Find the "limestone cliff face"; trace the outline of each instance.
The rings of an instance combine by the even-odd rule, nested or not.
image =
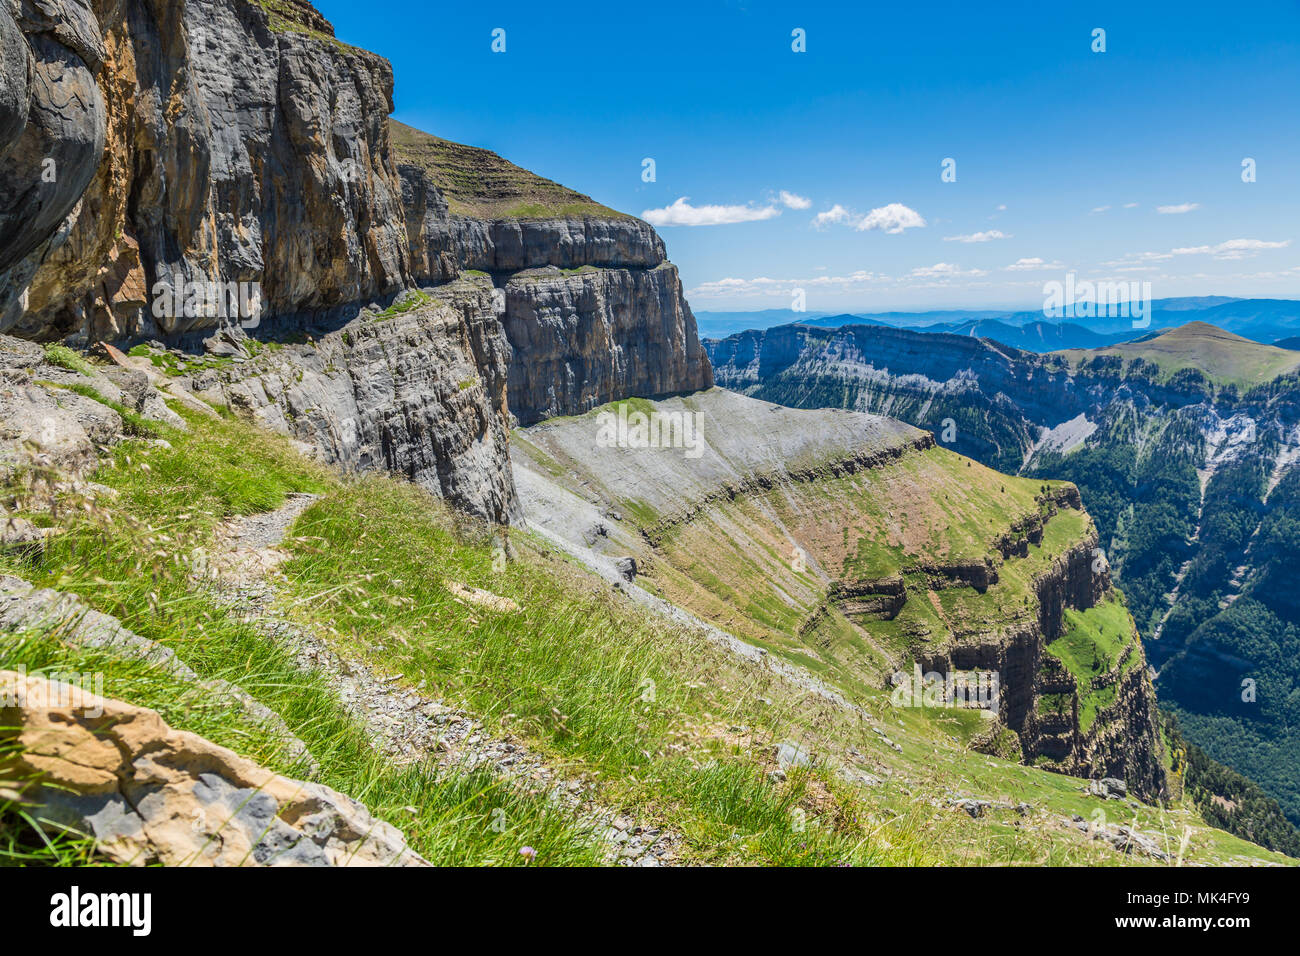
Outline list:
[[[151,293],[156,284],[258,282],[269,314],[326,307],[396,291],[407,279],[400,182],[388,151],[386,116],[392,107],[392,71],[383,58],[333,42],[328,24],[306,4],[281,4],[301,14],[293,29],[286,29],[260,6],[247,0],[25,0],[0,9],[5,40],[19,26],[35,63],[27,97],[29,122],[17,140],[0,141],[0,181],[26,198],[0,194],[0,214],[20,224],[20,240],[0,252],[0,330],[49,339],[81,331],[92,339],[177,333],[218,324],[216,316],[154,313]]]
[[[505,298],[502,321],[514,355],[510,367],[509,408],[520,422],[528,425],[552,416],[579,414],[622,396],[657,397],[712,387],[713,377],[675,266],[668,262],[663,242],[648,224],[601,207],[585,196],[536,177],[489,152],[443,141],[395,122],[391,126],[404,192],[412,269],[420,282],[444,282],[467,270],[487,273]]]
[[[201,396],[253,413],[266,425],[314,446],[325,461],[347,468],[400,474],[438,493],[469,515],[500,525],[518,518],[514,482],[507,462],[506,370],[510,351],[494,315],[490,282],[467,280],[440,289],[440,299],[391,317],[370,309],[306,344],[286,344],[239,365],[192,376],[188,382]]]
[[[1050,645],[1063,636],[1066,609],[1088,610],[1114,594],[1108,569],[1095,568],[1096,534],[1063,552],[1034,584],[1039,606],[1038,621],[1011,629],[991,640],[962,641],[919,658],[923,671],[986,670],[999,672],[1002,691],[1001,723],[1017,733],[1023,759],[1068,774],[1087,777],[1114,777],[1126,780],[1133,791],[1151,800],[1165,794],[1167,783],[1157,720],[1155,692],[1147,675],[1145,655],[1134,628],[1122,657],[1110,669],[1084,683],[1047,650]],[[1083,699],[1089,697],[1106,701],[1088,721],[1083,718]],[[1046,707],[1048,698],[1066,703],[1061,707]],[[1078,507],[1076,501],[1062,502],[1067,507]]]
[[[572,275],[554,268],[518,274],[505,285],[504,328],[515,353],[509,376],[509,408],[526,425],[561,415],[581,414],[625,394],[657,398],[685,390],[698,390],[712,387],[712,371],[696,337],[694,320],[685,301],[676,268],[665,262],[651,269],[586,268]]]
[[[304,0],[0,0],[0,331],[31,339],[130,342],[151,338],[192,349],[217,329],[241,323],[272,339],[285,329],[309,330],[321,345],[310,354],[285,349],[281,363],[301,361],[291,388],[261,367],[241,368],[223,384],[271,424],[316,443],[330,461],[406,473],[475,513],[498,520],[515,509],[504,435],[511,423],[583,411],[618,398],[690,391],[712,385],[711,371],[675,269],[653,228],[481,150],[448,143],[390,121],[394,78],[387,60],[338,42],[329,23]],[[420,308],[381,328],[370,323],[401,291],[421,288],[447,307]],[[248,291],[257,315],[231,315],[210,300],[214,289],[233,305],[234,290]],[[469,272],[488,274],[475,294],[443,291]],[[193,303],[195,287],[210,294]]]

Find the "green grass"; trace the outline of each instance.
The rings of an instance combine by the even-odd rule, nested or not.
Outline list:
[[[121,404],[105,397],[93,386],[81,383],[63,384],[59,383],[37,382],[52,389],[71,392],[92,400],[116,412],[122,420],[125,434],[135,437],[155,439],[161,437],[162,431],[160,426]]]
[[[40,559],[3,556],[0,569],[73,593],[138,633],[169,646],[203,677],[232,680],[280,715],[320,763],[320,781],[363,801],[376,815],[403,829],[416,850],[437,863],[519,865],[519,847],[535,846],[539,864],[597,863],[598,853],[577,819],[538,796],[481,775],[392,765],[373,749],[320,676],[299,671],[284,651],[194,586],[188,569],[226,517],[276,508],[294,491],[323,494],[291,531],[292,558],[283,568],[287,612],[327,635],[339,650],[481,716],[489,732],[512,734],[568,776],[589,781],[605,805],[682,834],[687,861],[784,865],[1120,862],[1105,849],[937,809],[949,788],[991,797],[1014,793],[1052,812],[1092,806],[1078,793],[1079,782],[966,751],[978,725],[970,715],[892,709],[884,692],[862,696],[863,711],[898,738],[905,753],[887,750],[860,717],[793,689],[763,667],[740,661],[703,639],[624,604],[545,545],[516,532],[517,561],[501,567],[492,534],[464,525],[422,489],[379,476],[345,481],[299,457],[286,441],[229,417],[218,420],[187,414],[190,433],[162,430],[171,447],[135,443],[122,446],[95,478],[118,489],[118,498],[58,512],[61,534]],[[106,694],[158,709],[174,727],[193,730],[287,774],[304,772],[272,731],[147,667],[68,646],[55,633],[8,636],[0,643],[0,666],[104,673]],[[828,763],[772,779],[771,743],[792,738],[833,759],[854,746],[872,768],[889,767],[899,783],[865,791],[843,784]],[[76,863],[90,859],[84,842],[54,834],[46,845],[12,804],[0,808],[0,862]],[[459,603],[445,586],[448,581],[481,587],[518,602],[521,610],[505,614]],[[1216,835],[1198,838],[1208,859],[1252,854],[1248,845]],[[1159,826],[1159,810],[1143,808],[1143,827]],[[830,622],[835,641],[848,641],[842,623]]]
[[[1095,721],[1098,713],[1113,704],[1117,695],[1119,677],[1138,664],[1139,656],[1135,651],[1136,632],[1132,617],[1121,599],[1113,594],[1086,611],[1067,608],[1064,634],[1047,646],[1048,652],[1060,660],[1077,680],[1080,706],[1079,711],[1080,730],[1087,732]],[[1094,680],[1115,671],[1122,662],[1124,667],[1114,677],[1114,681],[1095,690],[1090,687]]]
[[[156,351],[148,345],[143,343],[133,347],[128,353],[131,357],[147,357],[153,365],[169,377],[173,378],[190,375],[207,370],[229,368],[234,364],[230,357],[218,357],[198,356],[182,359],[170,352]],[[253,339],[248,339],[244,345],[250,355],[257,355],[262,349],[262,344]]]
[[[376,320],[382,320],[391,318],[421,309],[434,301],[434,297],[426,292],[415,290],[403,295],[391,305],[376,316]]]
[[[197,554],[210,548],[215,524],[225,517],[276,508],[289,492],[320,492],[334,480],[293,453],[284,441],[235,422],[189,416],[190,433],[166,432],[173,449],[125,445],[96,477],[121,493],[109,508],[95,507],[86,518],[65,517],[66,529],[37,564],[11,556],[0,557],[0,568],[42,585],[78,594],[95,608],[118,617],[129,629],[172,648],[200,676],[234,681],[281,716],[320,763],[320,782],[362,800],[376,815],[402,828],[417,851],[438,863],[519,865],[518,848],[528,844],[538,850],[537,864],[591,864],[598,854],[572,815],[555,810],[544,797],[504,787],[480,774],[436,774],[426,766],[396,767],[377,753],[320,676],[300,672],[289,655],[192,585],[188,572]],[[150,667],[62,644],[57,633],[6,637],[0,644],[0,667],[28,666],[29,671],[103,672],[106,695],[157,709],[175,727],[195,731],[282,772],[298,776],[305,768],[290,761],[278,737],[208,698],[198,688],[181,685]],[[85,846],[65,839],[47,846],[12,804],[0,816],[0,862],[79,862]]]
[[[1111,670],[1119,663],[1124,650],[1135,641],[1135,631],[1131,615],[1121,600],[1113,595],[1086,611],[1069,608],[1065,610],[1066,625],[1063,635],[1048,645],[1048,652],[1060,659],[1084,687],[1094,678]]]
[[[1095,356],[1120,356],[1127,370],[1134,360],[1140,359],[1158,366],[1160,381],[1166,382],[1179,372],[1190,369],[1200,372],[1217,385],[1232,384],[1244,389],[1265,383],[1300,368],[1300,357],[1295,352],[1257,343],[1203,322],[1193,322],[1148,340],[1104,347],[1096,350],[1071,350],[1059,353],[1075,368],[1083,359]]]
[[[46,361],[53,365],[90,377],[94,375],[95,371],[88,361],[78,353],[65,346],[53,344],[45,346],[45,355]]]
[[[270,29],[275,32],[299,34],[327,44],[342,52],[368,52],[344,43],[331,34],[315,28],[301,10],[286,0],[245,0],[245,2],[258,6],[266,12]]]
[[[452,531],[439,505],[420,489],[372,477],[344,486],[307,511],[294,527],[297,557],[282,568],[293,594],[309,601],[314,614],[340,632],[345,645],[413,683],[421,680],[435,695],[464,703],[498,729],[523,736],[562,765],[593,775],[614,805],[635,805],[699,838],[694,850],[710,861],[755,859],[767,863],[809,862],[807,840],[793,841],[795,820],[789,811],[803,797],[802,784],[777,785],[768,780],[755,754],[728,753],[714,741],[698,739],[689,728],[709,716],[751,726],[764,719],[755,696],[711,693],[701,673],[727,674],[727,663],[703,639],[683,632],[665,634],[665,627],[617,606],[605,595],[584,594],[568,569],[546,562],[521,561],[500,569],[487,542],[466,544]],[[817,855],[844,860],[889,859],[860,834],[854,837],[819,831]],[[518,602],[518,613],[467,610],[444,585],[445,580],[482,588]],[[738,843],[706,836],[731,826],[733,791],[742,785],[755,829]],[[715,763],[721,770],[700,777],[697,767]],[[695,740],[684,754],[671,743]]]
[[[313,595],[312,612],[337,632],[341,646],[475,709],[489,724],[530,741],[572,776],[593,778],[612,805],[637,808],[640,820],[667,819],[697,841],[690,852],[703,860],[771,863],[902,862],[934,859],[922,845],[886,850],[863,830],[794,813],[812,789],[825,794],[830,779],[801,777],[782,784],[769,780],[759,753],[733,754],[711,737],[696,742],[694,728],[711,712],[760,710],[753,693],[739,707],[697,685],[702,662],[719,656],[696,640],[665,641],[665,634],[589,591],[551,563],[519,562],[496,575],[490,541],[460,538],[443,506],[418,488],[379,477],[344,483],[295,455],[285,441],[233,420],[187,415],[190,433],[162,430],[172,447],[124,444],[95,478],[120,492],[110,505],[97,504],[85,519],[65,513],[62,533],[38,563],[6,556],[0,568],[42,585],[73,593],[136,632],[170,647],[202,676],[236,682],[281,716],[321,764],[321,782],[347,793],[405,831],[416,850],[439,863],[518,863],[518,847],[534,846],[540,863],[595,863],[597,852],[573,815],[487,777],[395,767],[376,754],[320,677],[299,672],[285,653],[192,585],[189,566],[211,547],[216,525],[226,517],[274,509],[293,491],[327,495],[299,521],[296,558],[285,568],[291,595]],[[172,725],[200,733],[287,774],[301,773],[271,734],[147,668],[68,647],[47,633],[0,644],[0,666],[104,672],[107,695],[157,708]],[[44,846],[12,807],[0,826],[0,847],[9,840],[11,863],[32,852],[46,862],[72,862],[77,854]],[[465,608],[441,585],[444,578],[487,587],[518,599],[525,609],[513,616]],[[510,823],[503,834],[488,825],[500,808]],[[848,795],[830,801],[840,809],[853,803]],[[733,804],[743,794],[744,814]]]
[[[518,219],[573,218],[593,217],[627,219],[631,217],[596,202],[589,197],[514,165],[493,152],[444,140],[390,119],[390,134],[394,151],[399,160],[421,167],[446,196],[452,214],[485,219],[514,218]]]

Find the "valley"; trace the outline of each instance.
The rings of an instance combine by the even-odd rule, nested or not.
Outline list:
[[[1284,537],[1294,505],[1296,448],[1300,441],[1295,355],[1196,323],[1125,345],[1038,355],[979,339],[866,326],[826,330],[792,326],[708,342],[719,384],[757,397],[799,407],[837,407],[888,413],[934,433],[938,442],[993,466],[1031,478],[1069,480],[1078,486],[1159,676],[1156,685],[1162,704],[1176,712],[1190,739],[1212,757],[1260,781],[1294,822],[1300,820],[1293,774],[1296,730],[1288,714],[1298,674],[1288,661],[1296,618],[1280,576],[1291,561]]]

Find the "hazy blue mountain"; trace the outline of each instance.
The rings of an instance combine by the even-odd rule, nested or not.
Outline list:
[[[1132,317],[1104,317],[1057,319],[1045,318],[1041,310],[936,310],[909,312],[796,313],[790,310],[768,310],[760,312],[698,312],[701,335],[714,339],[752,329],[761,330],[792,322],[826,329],[855,325],[881,325],[927,332],[978,336],[1036,353],[1075,348],[1097,348],[1134,340],[1198,320],[1264,344],[1300,335],[1300,299],[1239,299],[1222,296],[1203,296],[1153,300],[1148,318],[1137,328]]]
[[[725,312],[694,311],[701,338],[722,338],[736,333],[753,329],[760,330],[797,322],[807,322],[828,314],[824,312],[798,312],[788,309],[768,309],[770,310]]]

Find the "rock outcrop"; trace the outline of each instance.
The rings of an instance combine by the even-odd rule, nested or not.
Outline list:
[[[513,478],[508,466],[506,375],[510,350],[493,310],[493,289],[486,279],[470,279],[439,288],[438,299],[389,316],[372,309],[308,344],[287,344],[245,363],[189,378],[198,395],[253,413],[264,424],[314,446],[326,461],[344,468],[401,474],[441,495],[462,511],[489,522],[505,524],[518,517]]]
[[[400,183],[388,149],[386,118],[392,107],[392,72],[385,59],[334,41],[328,24],[307,3],[279,3],[275,9],[295,11],[291,30],[264,6],[245,0],[143,0],[44,0],[0,9],[7,44],[17,24],[33,59],[26,127],[9,145],[0,140],[0,222],[20,224],[16,241],[0,248],[0,330],[47,339],[81,331],[93,340],[140,334],[173,334],[218,324],[205,308],[173,310],[152,293],[158,285],[259,283],[265,308],[273,313],[326,307],[397,291],[407,279]]]
[[[156,712],[98,696],[82,688],[8,671],[0,672],[0,738],[4,755],[0,770],[6,801],[22,804],[31,818],[53,832],[66,828],[94,839],[97,852],[117,864],[190,866],[425,866],[395,827],[374,818],[359,802],[321,785],[287,779],[194,734],[170,728]]]
[[[597,205],[588,197],[538,177],[487,151],[446,142],[395,122],[390,125],[403,183],[413,273],[422,282],[447,281],[466,271],[486,272],[505,299],[500,317],[512,350],[509,380],[509,409],[522,424],[584,412],[622,396],[659,397],[712,387],[712,374],[675,266],[668,262],[663,242],[647,223]]]
[[[1031,625],[1012,628],[992,640],[967,640],[921,656],[917,661],[926,672],[990,671],[999,673],[1002,693],[1001,724],[1016,733],[1024,761],[1081,777],[1111,776],[1126,781],[1134,792],[1148,799],[1163,797],[1167,788],[1154,689],[1147,675],[1145,656],[1135,628],[1131,630],[1125,654],[1107,671],[1084,683],[1047,651],[1064,633],[1067,609],[1087,610],[1114,595],[1108,569],[1094,569],[1095,535],[1063,552],[1035,582],[1039,619]],[[1085,726],[1082,699],[1102,692],[1109,700]],[[1043,705],[1047,697],[1068,702],[1068,710],[1050,710]]]
[[[129,428],[121,413],[134,413],[148,419],[183,428],[183,421],[141,375],[123,369],[103,370],[82,363],[81,371],[54,364],[39,345],[6,335],[0,335],[0,481],[23,469],[48,470],[60,480],[85,478],[98,464],[101,451],[122,439]]]
[[[306,0],[193,0],[181,5],[159,0],[9,0],[0,6],[0,36],[6,80],[0,106],[0,330],[27,338],[130,343],[149,339],[198,350],[215,329],[243,327],[265,338],[293,329],[321,339],[316,351],[285,350],[269,379],[257,383],[261,369],[241,369],[225,383],[267,422],[316,444],[329,461],[405,473],[477,515],[503,521],[516,511],[504,435],[511,424],[576,413],[628,396],[664,396],[712,386],[712,375],[676,270],[651,226],[512,165],[493,153],[444,141],[391,121],[393,77],[387,60],[337,41],[329,24]],[[382,332],[361,326],[417,288],[422,299],[453,300],[459,319],[401,320]],[[483,272],[489,294],[465,296],[442,287]],[[275,376],[301,358],[292,382]]]
[[[74,595],[37,587],[14,576],[0,574],[0,633],[10,640],[13,635],[36,634],[50,636],[69,646],[106,653],[118,659],[137,660],[150,664],[174,679],[203,688],[222,704],[237,708],[282,743],[288,756],[306,767],[309,775],[315,776],[318,766],[304,744],[289,729],[282,718],[240,687],[222,679],[203,679],[179,658],[170,648],[130,631],[115,618],[92,609]]]

